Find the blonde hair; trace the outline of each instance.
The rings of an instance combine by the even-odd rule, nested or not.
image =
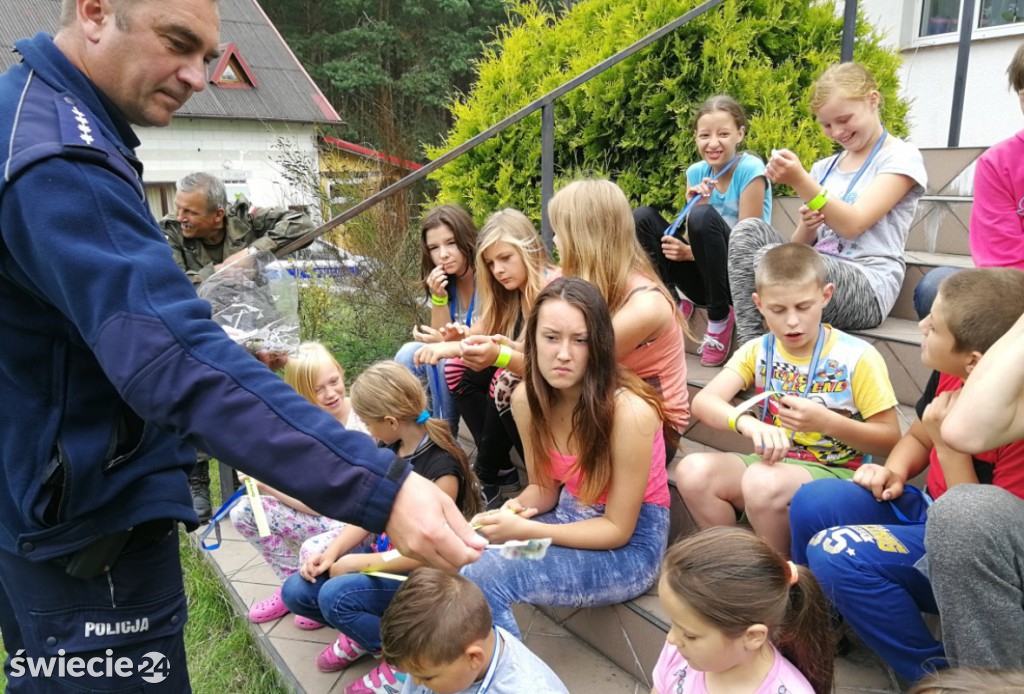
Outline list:
[[[427,399],[422,387],[416,377],[406,368],[394,361],[379,361],[370,366],[355,380],[350,389],[351,404],[356,413],[364,422],[379,421],[391,417],[401,422],[418,422],[419,417],[427,408]],[[483,510],[479,482],[468,461],[466,454],[454,439],[446,422],[432,417],[423,422],[428,438],[458,462],[464,479],[459,500],[463,514],[468,518]]]
[[[521,329],[525,316],[545,284],[545,270],[554,267],[536,230],[526,215],[516,209],[506,208],[494,213],[487,219],[481,230],[476,249],[475,272],[481,312],[478,325],[482,327],[484,334],[500,334],[514,338]],[[510,291],[497,282],[484,259],[484,254],[496,244],[503,242],[514,248],[519,255],[526,269],[527,277],[525,285],[517,290]]]
[[[561,189],[549,202],[549,216],[553,230],[558,236],[564,275],[579,277],[594,284],[605,298],[612,316],[624,305],[629,294],[629,280],[635,274],[640,274],[669,295],[637,239],[631,207],[623,191],[613,181],[601,179],[586,179],[573,182]]]
[[[849,62],[831,66],[817,79],[812,88],[810,102],[811,110],[816,112],[832,98],[837,97],[855,100],[868,100],[873,93],[878,93],[877,84],[872,74],[863,66],[857,63]]]
[[[952,668],[937,672],[922,679],[910,690],[910,694],[957,694],[961,693],[982,694],[1011,694],[1024,691],[1024,670],[1005,670],[974,668]]]
[[[316,394],[316,383],[324,369],[333,366],[338,370],[340,375],[344,380],[344,370],[342,366],[325,346],[318,342],[307,342],[300,344],[296,356],[290,357],[284,366],[284,381],[312,404],[318,404]]]

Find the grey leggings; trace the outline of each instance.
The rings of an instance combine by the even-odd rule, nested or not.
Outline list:
[[[763,254],[771,248],[786,242],[772,226],[757,217],[740,221],[731,231],[728,250],[728,275],[736,318],[737,342],[741,344],[764,334],[762,317],[751,298],[755,290],[754,271]],[[875,293],[866,275],[853,263],[822,253],[827,280],[835,285],[835,293],[825,308],[822,320],[839,329],[863,329],[877,326],[883,319]]]

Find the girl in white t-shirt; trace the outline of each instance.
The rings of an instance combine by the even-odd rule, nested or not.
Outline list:
[[[760,538],[746,529],[715,527],[687,537],[668,548],[659,585],[659,598],[672,623],[667,640],[653,673],[653,694],[716,694],[720,692],[743,692],[751,694],[829,694],[833,687],[834,634],[824,593],[810,571],[787,561]]]
[[[815,82],[809,103],[824,134],[843,148],[837,153],[815,162],[807,172],[798,157],[788,150],[774,151],[765,170],[769,181],[790,186],[804,203],[799,209],[799,221],[790,241],[813,245],[826,263],[827,281],[835,285],[835,293],[823,316],[823,321],[845,331],[875,327],[889,314],[898,296],[905,272],[904,250],[909,229],[928,181],[921,153],[915,146],[887,132],[879,115],[882,98],[872,74],[858,63],[843,63],[827,69]],[[766,250],[787,240],[761,219],[747,219],[737,224],[731,231],[728,258],[729,281],[734,304],[738,345],[763,334],[762,319],[751,298],[754,291],[754,269]]]

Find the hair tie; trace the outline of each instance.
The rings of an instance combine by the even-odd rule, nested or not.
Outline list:
[[[791,561],[787,561],[789,572],[789,583],[791,586],[796,584],[799,580],[798,565]]]
[[[427,422],[430,418],[430,414],[428,410],[424,409],[419,415],[416,420],[416,423],[421,425]]]

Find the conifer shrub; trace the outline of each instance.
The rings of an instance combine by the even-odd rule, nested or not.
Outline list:
[[[704,98],[726,92],[744,104],[750,118],[745,147],[766,160],[773,148],[791,148],[806,165],[836,150],[818,125],[809,107],[809,87],[824,69],[839,60],[843,24],[833,0],[728,0],[724,3],[556,101],[555,108],[555,166],[558,179],[594,174],[614,177],[635,204],[648,204],[671,214],[685,203],[685,169],[699,158],[692,137],[693,116]],[[485,51],[477,67],[478,78],[471,91],[451,104],[455,123],[442,146],[427,149],[432,159],[474,136],[511,113],[695,7],[701,0],[581,0],[557,17],[532,0],[513,0],[509,10],[514,16]],[[539,111],[435,173],[439,201],[463,204],[479,222],[496,209],[511,205],[540,220],[541,125]],[[898,96],[899,53],[882,45],[880,35],[861,16],[857,26],[854,58],[873,71],[883,96],[883,120],[892,133],[905,137],[908,101]]]

